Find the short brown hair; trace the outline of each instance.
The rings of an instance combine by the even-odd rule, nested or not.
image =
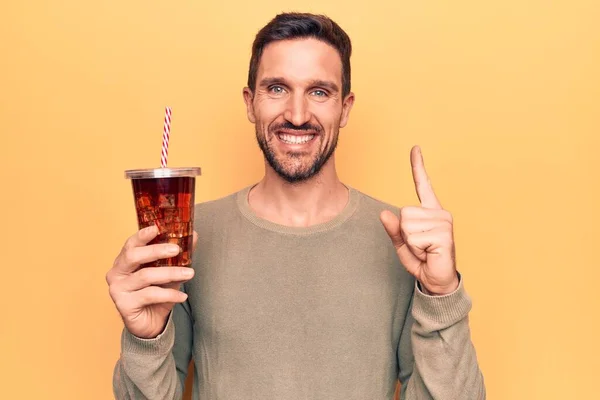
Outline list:
[[[341,27],[327,16],[304,13],[284,13],[278,15],[274,18],[258,32],[253,43],[248,75],[248,87],[253,91],[255,90],[258,68],[263,50],[271,42],[282,40],[289,40],[301,38],[315,38],[331,45],[338,51],[342,62],[342,95],[346,96],[351,91],[351,75],[350,58],[352,50],[350,38]]]

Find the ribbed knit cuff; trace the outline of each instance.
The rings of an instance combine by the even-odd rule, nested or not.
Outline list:
[[[467,316],[472,306],[472,302],[464,287],[462,278],[459,274],[459,286],[455,291],[447,295],[435,296],[426,295],[418,288],[418,282],[415,282],[415,290],[412,313],[416,321],[419,322],[424,329],[431,332],[447,328],[455,324]]]
[[[132,334],[124,327],[121,338],[121,346],[123,353],[130,353],[146,355],[162,355],[171,351],[174,343],[174,325],[172,321],[172,312],[171,311],[164,331],[155,338],[151,339],[146,339],[140,338]]]

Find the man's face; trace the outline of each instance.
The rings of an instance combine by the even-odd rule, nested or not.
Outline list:
[[[255,90],[253,94],[248,88],[244,89],[244,96],[250,121],[255,124],[257,141],[268,163],[282,178],[291,183],[304,181],[317,174],[328,161],[336,148],[340,126],[345,127],[354,98],[353,93],[342,99],[342,67],[340,55],[331,45],[312,38],[272,42],[263,51],[257,74]]]

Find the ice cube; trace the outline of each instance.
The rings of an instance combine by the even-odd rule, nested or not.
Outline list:
[[[191,203],[191,194],[189,193],[178,193],[177,201],[177,205],[180,207],[190,207],[194,205],[192,204]]]
[[[164,220],[160,219],[156,219],[155,223],[159,230],[159,234],[168,234],[170,230],[168,224],[165,223]]]
[[[193,216],[193,207],[180,207],[179,210],[180,221],[184,222],[188,222],[192,220]]]
[[[191,223],[179,222],[175,222],[171,224],[170,224],[168,228],[169,228],[169,236],[171,237],[175,237],[180,238],[186,236],[188,236],[192,234],[192,230]]]
[[[159,198],[158,203],[159,203],[159,207],[164,208],[171,208],[176,206],[176,199],[175,194],[164,193],[160,193],[162,194],[159,194]]]
[[[179,209],[175,208],[165,208],[167,209],[163,209],[163,217],[166,223],[168,224],[181,221],[179,214]]]
[[[144,209],[150,207],[152,207],[152,203],[151,196],[147,193],[137,193],[135,197],[136,197],[136,207],[139,209]]]
[[[154,221],[157,220],[157,216],[153,208],[146,208],[140,212],[140,216],[141,222],[149,223]]]

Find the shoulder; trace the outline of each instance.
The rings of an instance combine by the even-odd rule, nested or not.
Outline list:
[[[388,210],[398,215],[400,207],[375,197],[374,196],[361,191],[355,188],[351,188],[351,190],[355,191],[359,199],[358,212],[366,214],[375,214],[379,215],[383,210]]]
[[[348,222],[347,226],[359,232],[361,236],[373,236],[382,240],[389,240],[380,218],[381,213],[386,210],[390,211],[396,215],[399,215],[400,208],[388,202],[350,186],[351,194],[356,200],[356,207],[354,207],[353,215]]]
[[[242,188],[242,189],[221,197],[215,199],[197,203],[194,209],[194,219],[198,222],[202,222],[204,223],[212,221],[227,219],[228,215],[230,217],[238,215],[238,204],[239,198],[248,188]]]
[[[218,210],[222,210],[230,208],[236,204],[236,199],[239,191],[234,192],[218,198],[201,202],[195,203],[195,212],[199,215],[212,212]]]

